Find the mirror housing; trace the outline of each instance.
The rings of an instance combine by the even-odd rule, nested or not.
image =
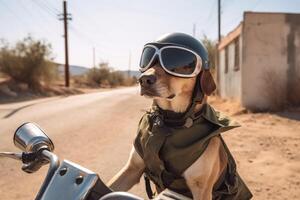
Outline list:
[[[25,152],[36,152],[40,150],[41,149],[48,149],[51,153],[54,149],[54,145],[50,138],[43,132],[39,126],[33,123],[27,122],[20,126],[16,131],[13,139],[15,146]]]

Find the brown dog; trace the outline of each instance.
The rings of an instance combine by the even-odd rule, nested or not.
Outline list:
[[[215,90],[216,86],[209,69],[208,54],[203,44],[187,34],[181,33],[171,33],[164,36],[154,42],[145,44],[142,54],[140,64],[141,75],[139,79],[141,90],[141,95],[153,99],[153,107],[143,115],[138,127],[138,133],[128,161],[119,173],[108,183],[112,189],[125,191],[130,189],[134,184],[138,183],[143,173],[145,174],[146,190],[149,197],[154,198],[150,186],[150,180],[155,184],[157,192],[164,196],[164,190],[173,191],[183,196],[199,200],[248,200],[253,196],[236,171],[236,164],[228,148],[221,136],[222,133],[238,126],[228,118],[215,111],[206,101],[208,97]]]
[[[154,87],[150,89],[141,85],[141,94],[147,97],[153,98],[156,104],[164,110],[171,110],[177,112],[184,112],[190,104],[191,98],[196,80],[196,77],[192,78],[181,78],[169,75],[160,67],[158,62],[157,66],[152,67],[143,73],[141,77],[155,78],[156,79]],[[212,190],[214,185],[227,164],[227,158],[220,140],[218,137],[214,137],[210,141],[205,151],[200,158],[183,173],[187,183],[193,195],[193,199],[212,199]],[[110,187],[115,190],[127,191],[134,185],[138,183],[144,171],[145,166],[142,159],[133,147],[129,159],[127,163],[117,175],[115,175],[109,183]],[[215,83],[209,71],[203,71],[201,75],[202,89],[204,91],[205,95],[209,95],[215,90]],[[203,103],[206,103],[206,96],[205,96],[204,101],[200,104],[196,106],[196,111],[200,110]]]

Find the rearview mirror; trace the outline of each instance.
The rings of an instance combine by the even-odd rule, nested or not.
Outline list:
[[[54,149],[54,145],[50,138],[39,128],[36,124],[28,122],[20,126],[16,131],[13,138],[15,146],[26,152],[36,152],[43,148],[45,148],[52,152]]]

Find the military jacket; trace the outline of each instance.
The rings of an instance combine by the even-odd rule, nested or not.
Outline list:
[[[167,188],[184,195],[192,198],[192,194],[187,185],[185,180],[182,175],[184,171],[196,161],[202,154],[205,150],[211,138],[215,136],[220,137],[226,151],[228,159],[228,163],[226,168],[213,188],[213,200],[247,200],[253,196],[237,172],[235,162],[232,156],[220,134],[231,129],[238,127],[239,125],[233,122],[226,117],[222,117],[219,112],[216,112],[209,104],[204,104],[201,110],[195,116],[192,120],[192,126],[178,125],[167,124],[166,116],[161,113],[159,109],[155,108],[143,115],[139,123],[137,136],[134,142],[135,149],[142,158],[146,166],[145,173],[155,185],[158,193]]]

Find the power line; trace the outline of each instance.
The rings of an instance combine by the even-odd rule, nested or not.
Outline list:
[[[87,18],[87,20],[83,20],[82,17],[81,15],[81,17],[77,17],[76,20],[73,20],[73,25],[76,24],[80,27],[82,28],[80,29],[87,29],[91,26],[87,26],[86,23],[87,22],[93,22],[93,26],[99,27],[98,20],[94,20],[96,19],[90,17],[89,15],[85,15],[85,18]],[[73,6],[69,4],[70,10],[77,13],[83,13],[77,9]],[[105,37],[109,36],[102,31],[99,32],[96,34],[101,34]]]
[[[224,27],[231,26],[232,24],[237,22],[237,21],[241,22],[242,21],[240,16],[238,17],[234,17],[230,19],[230,20],[225,23]],[[256,8],[261,2],[262,1],[258,0],[253,4],[252,8],[248,9],[251,10],[252,10]],[[245,8],[244,7],[242,12],[244,12]]]
[[[22,18],[18,16],[19,15],[15,13],[14,10],[9,7],[4,1],[0,1],[0,4],[1,2],[3,6],[6,7],[6,8],[11,14],[12,15],[22,24],[25,24],[31,26],[31,24],[27,22],[27,21]]]
[[[57,12],[56,14],[56,12],[52,10],[44,4],[43,5],[42,1],[36,0],[31,1],[36,4],[36,5],[42,9],[50,15],[56,18],[58,14]]]
[[[63,16],[63,14],[59,14],[60,12],[59,10],[49,5],[48,6],[40,3],[44,1],[33,0],[33,4],[34,3],[40,8],[48,14],[52,15],[50,16],[55,16],[55,17],[59,16]],[[86,34],[80,33],[83,32],[78,30],[73,24],[68,24],[69,29],[77,35],[79,35],[78,39],[82,39],[82,37],[89,41],[92,44],[94,44],[94,41],[93,41],[88,38],[87,38]],[[60,19],[63,20],[63,17]],[[69,4],[68,6],[70,6]]]
[[[101,49],[105,48],[107,47],[105,47],[101,44],[100,44],[97,42],[93,40],[84,32],[78,29],[73,25],[75,24],[69,24],[70,31],[71,31],[76,35],[77,35],[79,39],[84,39],[89,45],[94,46],[100,47]]]
[[[33,19],[32,20],[37,22],[36,18],[37,20],[36,16],[33,15],[33,12],[31,12],[23,1],[22,0],[18,2],[20,2],[20,4],[19,4],[28,15],[29,16]],[[49,33],[50,29],[48,29],[47,25],[46,27],[44,23],[42,24],[39,23],[39,28],[37,29],[45,31],[43,32],[45,33]],[[32,22],[31,24],[33,24]]]
[[[213,27],[214,29],[217,22],[217,18],[218,20],[216,13],[217,8],[217,4],[218,0],[213,0],[210,8],[209,13],[207,16],[208,17],[203,18],[200,22],[198,20],[197,24],[204,22],[209,25],[205,30],[206,33],[210,32]]]
[[[215,0],[215,2],[214,0],[210,10],[209,14],[206,21],[210,22],[208,21],[211,20],[213,17],[214,12],[215,14],[215,8],[217,5],[217,1],[219,0]]]
[[[58,9],[49,2],[50,1],[44,0],[44,2],[43,0],[44,4],[48,5],[46,6],[48,7],[54,11],[55,12],[60,13],[60,10]]]

